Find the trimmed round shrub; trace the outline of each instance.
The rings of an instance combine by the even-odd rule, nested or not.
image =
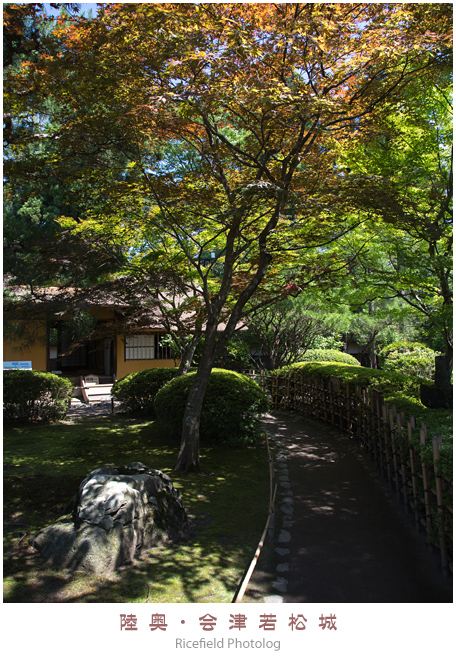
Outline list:
[[[29,422],[40,422],[47,423],[64,418],[66,414],[74,387],[70,380],[51,373],[31,370],[8,370],[3,372],[3,408],[5,418],[12,421]]]
[[[142,413],[155,418],[155,411],[154,400],[157,393],[163,386],[176,376],[177,368],[154,368],[144,370],[130,374],[121,379],[114,384],[111,391],[113,398],[122,404],[125,411],[133,413]]]
[[[213,369],[206,392],[200,420],[200,441],[207,445],[221,444],[231,446],[244,446],[253,442],[258,436],[260,430],[259,415],[268,410],[269,406],[267,397],[253,380],[246,376],[232,371],[221,369]],[[196,374],[189,373],[172,380],[159,391],[155,399],[155,406],[158,420],[162,422],[170,436],[176,439],[180,438],[185,407],[191,385]]]
[[[380,351],[380,355],[382,366],[385,370],[394,370],[404,374],[430,379],[434,378],[436,352],[419,342],[398,341],[388,345]]]
[[[351,355],[335,349],[309,349],[304,355],[301,360],[303,362],[338,362],[347,364],[351,364],[359,366],[359,361]]]

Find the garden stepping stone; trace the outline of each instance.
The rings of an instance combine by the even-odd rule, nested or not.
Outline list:
[[[291,536],[289,532],[283,529],[282,529],[279,535],[278,539],[278,543],[287,543],[291,540]]]
[[[273,581],[272,584],[273,588],[274,588],[283,593],[287,591],[288,582],[289,581],[281,577],[280,577],[276,579],[278,580]]]

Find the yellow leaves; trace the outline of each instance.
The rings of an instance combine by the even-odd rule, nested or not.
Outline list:
[[[57,218],[56,222],[63,228],[61,229],[74,229],[78,224],[76,220],[73,219],[75,218],[62,216],[58,218]]]

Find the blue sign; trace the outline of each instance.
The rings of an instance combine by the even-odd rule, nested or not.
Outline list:
[[[3,369],[6,370],[20,369],[27,370],[32,370],[32,362],[30,361],[13,361],[11,362],[3,362]]]

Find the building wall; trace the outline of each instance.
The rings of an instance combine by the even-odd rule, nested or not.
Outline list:
[[[47,334],[44,321],[37,320],[27,328],[27,335],[34,337],[34,343],[24,347],[19,340],[10,340],[4,337],[3,352],[3,361],[32,361],[32,369],[45,371],[49,369]],[[114,341],[114,348],[111,374],[115,373],[118,380],[131,373],[152,368],[166,368],[178,366],[178,362],[172,359],[125,360],[125,346],[124,337],[119,335]],[[114,317],[114,312],[109,309],[90,310],[101,320],[108,320]]]
[[[117,336],[117,379],[119,380],[128,374],[147,369],[158,368],[169,368],[178,366],[177,362],[173,359],[134,360],[125,360],[125,345],[123,336]]]
[[[34,343],[26,346],[22,345],[20,340],[15,341],[5,338],[3,342],[3,361],[31,361],[33,370],[47,371],[47,353],[46,330],[44,323],[36,322],[36,326],[33,330],[33,335],[35,339]]]

